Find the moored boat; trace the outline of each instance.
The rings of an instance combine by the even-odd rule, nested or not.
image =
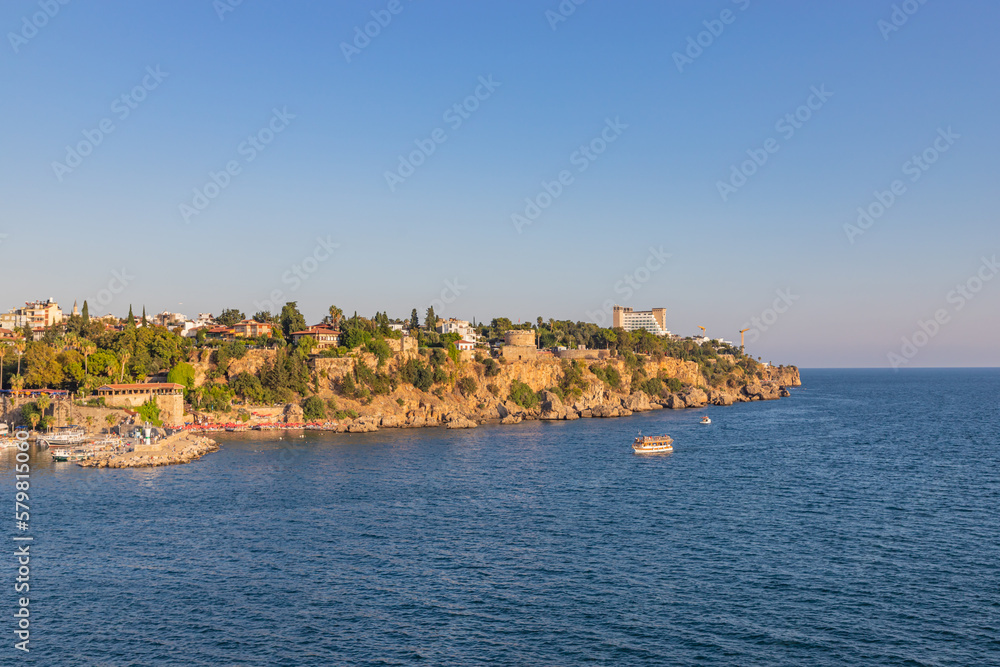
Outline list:
[[[55,449],[73,447],[82,444],[88,439],[85,431],[81,426],[69,425],[71,426],[58,427],[51,432],[37,438],[39,445],[43,447],[47,446],[51,449]]]
[[[650,453],[673,452],[672,444],[673,440],[670,436],[665,435],[659,436],[643,436],[640,434],[635,440],[632,445],[633,449],[636,453]]]

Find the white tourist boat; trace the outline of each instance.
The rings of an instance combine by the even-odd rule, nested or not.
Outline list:
[[[700,423],[703,424],[710,424],[712,423],[711,419],[707,416],[704,416],[701,421]]]
[[[673,451],[672,445],[673,439],[669,436],[665,435],[659,436],[642,436],[641,432],[632,444],[633,450],[637,453],[661,453]]]
[[[98,454],[112,454],[130,451],[124,439],[117,437],[106,437],[81,444],[69,446],[60,446],[49,450],[53,461],[65,462],[79,461],[91,458]]]
[[[83,427],[74,425],[58,427],[51,432],[37,438],[37,441],[40,447],[46,447],[53,449],[72,447],[85,443],[87,439],[86,433]]]

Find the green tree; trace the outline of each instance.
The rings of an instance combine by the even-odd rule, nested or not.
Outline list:
[[[302,336],[299,340],[296,348],[302,355],[309,356],[317,344],[313,336],[306,336]]]
[[[248,402],[258,404],[265,403],[265,390],[259,378],[252,374],[245,372],[241,372],[230,379],[229,384],[231,389],[239,396]]]
[[[63,380],[62,368],[56,359],[57,355],[55,349],[40,342],[31,344],[24,356],[26,365],[25,382],[27,386],[40,388],[59,386]]]
[[[436,329],[436,325],[438,318],[435,313],[433,306],[429,306],[426,312],[425,319],[425,328],[429,331],[433,331]]]
[[[536,393],[530,389],[528,385],[522,382],[516,380],[512,382],[509,397],[509,399],[518,405],[527,409],[532,409],[538,405],[539,399]]]
[[[419,323],[418,312],[415,307],[411,312],[409,327],[411,330],[415,330],[419,328]]]
[[[144,328],[148,325],[145,306],[143,306],[142,314],[141,319],[141,324]]]
[[[233,308],[224,309],[220,315],[216,318],[216,322],[222,326],[231,327],[245,319],[244,313],[237,309]]]
[[[195,380],[195,369],[191,364],[184,362],[180,362],[173,367],[169,372],[167,376],[167,382],[183,385],[188,390],[193,389]]]
[[[131,304],[129,305],[129,311],[126,323],[128,328],[136,328],[136,321],[133,312]]]
[[[308,421],[313,421],[325,418],[326,414],[326,408],[325,401],[317,396],[311,396],[303,401],[301,405],[304,417]]]
[[[87,300],[85,300],[82,307],[81,314],[82,322],[84,326],[89,326],[90,322],[89,309],[88,305]]]
[[[391,349],[386,341],[380,337],[376,337],[367,343],[367,350],[378,359],[378,364],[379,368],[383,367],[385,363],[390,357],[392,353]]]
[[[159,417],[160,413],[160,410],[157,403],[155,395],[138,407],[137,411],[139,415],[144,422],[148,422],[156,426],[161,426],[162,423]]]
[[[297,307],[297,302],[287,302],[282,308],[280,319],[280,323],[285,339],[291,344],[291,333],[306,329],[307,327],[304,317]]]

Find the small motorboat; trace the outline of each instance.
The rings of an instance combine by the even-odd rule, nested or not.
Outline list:
[[[701,421],[700,423],[703,424],[712,424],[711,420],[708,416],[704,416]]]

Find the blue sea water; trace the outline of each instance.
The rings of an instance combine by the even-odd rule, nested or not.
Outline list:
[[[3,664],[74,665],[470,665],[474,664],[743,665],[1000,665],[1000,370],[807,370],[789,399],[702,410],[660,411],[623,418],[449,430],[392,430],[360,435],[220,434],[221,450],[189,465],[137,470],[93,470],[36,459],[32,479],[31,654],[13,650],[13,621],[7,613]],[[638,430],[674,436],[674,454],[637,456],[628,445]],[[14,609],[13,575],[5,577],[3,609]],[[12,453],[0,461],[12,498]]]

